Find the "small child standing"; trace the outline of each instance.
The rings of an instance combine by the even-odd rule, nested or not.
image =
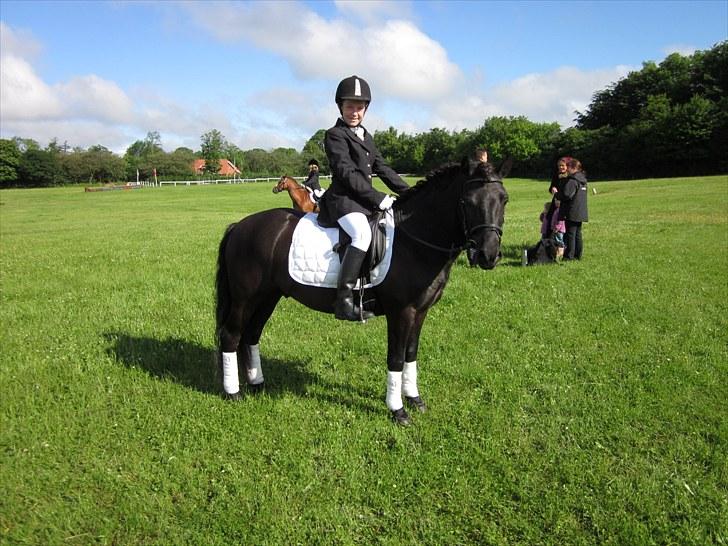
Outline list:
[[[556,250],[556,260],[560,260],[564,254],[564,235],[566,231],[565,221],[560,216],[560,201],[555,198],[552,201],[544,203],[544,207],[539,217],[541,221],[541,238],[552,241]]]
[[[553,198],[553,211],[550,222],[550,228],[553,240],[556,247],[556,256],[557,260],[563,259],[565,244],[564,239],[564,235],[566,231],[566,227],[565,220],[560,217],[560,202],[557,198]]]

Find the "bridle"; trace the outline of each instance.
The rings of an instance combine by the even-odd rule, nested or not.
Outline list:
[[[397,229],[411,239],[426,247],[448,254],[449,257],[457,256],[460,252],[474,247],[476,243],[473,236],[478,230],[492,231],[496,233],[500,242],[502,235],[502,230],[500,226],[492,223],[484,223],[469,227],[465,207],[465,200],[463,196],[466,190],[467,185],[471,183],[479,183],[483,184],[494,183],[503,183],[499,180],[491,180],[483,178],[473,178],[466,180],[463,184],[463,190],[458,202],[458,212],[461,220],[464,238],[464,243],[459,246],[443,247],[424,240],[416,236],[409,232],[400,225],[397,225]]]
[[[502,236],[502,228],[496,224],[490,223],[484,223],[473,226],[468,226],[464,197],[461,195],[459,202],[459,210],[463,226],[463,230],[465,237],[465,242],[463,246],[463,250],[471,248],[475,245],[473,234],[479,230],[492,231],[496,233],[500,244]],[[481,183],[485,184],[492,183],[501,183],[500,180],[494,180],[476,178],[467,180],[463,184],[463,195],[465,192],[465,187],[471,183]]]

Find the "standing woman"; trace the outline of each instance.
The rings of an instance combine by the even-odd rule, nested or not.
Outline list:
[[[561,201],[561,216],[566,222],[565,249],[564,260],[581,259],[583,250],[582,229],[582,223],[588,221],[587,200],[587,181],[585,173],[579,160],[569,157],[565,162],[568,175],[556,194],[555,197]]]
[[[565,155],[557,161],[556,168],[556,172],[554,172],[549,189],[549,193],[553,195],[558,192],[564,181],[568,177],[567,166],[567,162],[573,159]]]
[[[391,209],[395,199],[373,187],[372,177],[375,173],[388,188],[399,195],[410,188],[393,169],[386,165],[371,136],[361,124],[371,101],[371,92],[368,83],[358,76],[351,76],[341,81],[336,90],[335,101],[341,114],[334,126],[326,131],[324,144],[332,175],[331,184],[319,202],[319,222],[322,226],[331,227],[337,224],[351,237],[351,242],[345,251],[339,274],[334,311],[335,317],[342,320],[357,321],[369,318],[374,315],[361,309],[353,301],[353,291],[365,256],[371,242],[371,231],[367,217],[377,210]]]

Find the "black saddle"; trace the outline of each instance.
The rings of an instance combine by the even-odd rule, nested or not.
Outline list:
[[[386,248],[386,232],[385,217],[386,211],[378,211],[368,217],[370,228],[372,232],[372,241],[363,262],[360,277],[365,279],[368,283],[370,280],[370,271],[382,261]],[[351,237],[339,226],[339,241],[333,248],[334,252],[338,252],[340,261],[342,261],[346,248],[351,244]]]

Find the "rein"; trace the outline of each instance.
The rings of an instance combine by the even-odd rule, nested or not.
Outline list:
[[[416,236],[409,232],[400,225],[397,225],[397,229],[414,241],[422,245],[437,251],[445,253],[450,257],[456,256],[461,252],[476,245],[472,235],[479,230],[494,231],[500,240],[502,236],[502,228],[492,223],[485,223],[470,227],[467,224],[464,201],[461,194],[459,201],[459,209],[465,241],[462,245],[456,246],[453,244],[449,248],[437,245],[424,240]],[[486,184],[501,181],[493,181],[481,178],[467,179],[463,184],[463,189],[467,184],[477,182]],[[401,218],[401,212],[397,210],[400,218]]]

